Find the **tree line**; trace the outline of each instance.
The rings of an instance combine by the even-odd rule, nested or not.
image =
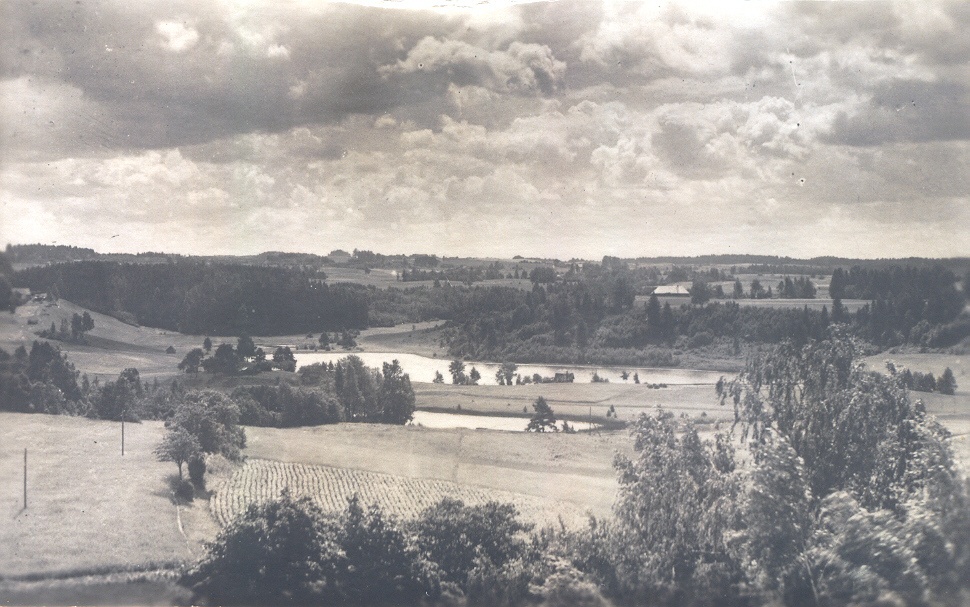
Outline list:
[[[347,422],[405,424],[412,419],[415,408],[415,394],[409,378],[396,360],[379,370],[366,367],[358,356],[350,356],[335,363],[310,365],[300,369],[296,386],[281,381],[276,384],[239,387],[225,395],[238,410],[239,422],[245,425],[287,427]],[[34,341],[29,351],[21,345],[12,355],[0,349],[0,410],[28,413],[64,414],[111,420],[172,419],[181,403],[197,398],[196,392],[177,379],[164,386],[156,380],[144,382],[136,368],[124,369],[115,380],[92,380],[80,373],[56,345],[43,341]]]
[[[854,334],[882,348],[907,343],[931,347],[950,346],[970,335],[970,320],[961,314],[966,298],[956,287],[956,275],[942,267],[835,270],[831,281],[832,306],[816,310],[752,308],[719,301],[672,307],[651,295],[645,307],[634,306],[642,269],[630,269],[623,263],[588,264],[548,283],[537,276],[531,291],[500,287],[443,286],[385,290],[346,284],[329,286],[300,270],[181,262],[149,265],[84,262],[34,268],[17,273],[15,280],[36,290],[52,289],[76,303],[138,323],[190,333],[241,335],[339,331],[435,319],[451,321],[445,336],[450,356],[525,362],[669,365],[678,363],[669,349],[691,349],[721,341],[740,351],[743,343],[776,344],[788,338],[798,343],[821,338],[829,324],[847,324]],[[808,278],[783,279],[778,287],[783,295],[807,296],[814,287]],[[843,298],[870,299],[870,303],[852,314],[841,304]]]
[[[85,261],[74,263],[30,268],[17,272],[16,283],[42,293],[55,288],[60,296],[86,308],[117,317],[123,321],[192,334],[271,335],[365,327],[369,325],[367,289],[345,284],[330,286],[314,278],[312,273],[294,269],[181,261],[165,264],[127,264],[97,261]]]

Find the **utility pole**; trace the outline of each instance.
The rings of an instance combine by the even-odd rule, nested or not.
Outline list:
[[[28,508],[27,507],[27,450],[25,447],[24,454],[24,468],[23,493],[23,497],[24,509]]]

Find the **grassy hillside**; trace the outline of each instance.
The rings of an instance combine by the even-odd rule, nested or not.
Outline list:
[[[616,489],[612,460],[616,450],[626,451],[631,447],[625,432],[588,435],[534,434],[452,429],[446,430],[412,427],[343,424],[343,425],[293,429],[249,428],[246,455],[255,458],[366,471],[415,479],[433,479],[563,502],[599,514],[607,514],[611,508]]]
[[[121,424],[60,416],[0,413],[0,427],[4,427],[4,439],[0,444],[0,515],[4,522],[0,527],[0,577],[85,571],[103,571],[186,560],[200,555],[200,527],[186,529],[190,519],[206,508],[202,501],[177,511],[169,487],[169,477],[176,472],[173,464],[157,462],[152,453],[164,430],[160,421],[126,425],[126,445],[124,458],[120,453]],[[23,449],[28,449],[28,508],[23,508]]]

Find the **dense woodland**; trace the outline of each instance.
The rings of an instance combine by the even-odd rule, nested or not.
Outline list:
[[[310,273],[291,269],[181,261],[168,264],[124,264],[113,262],[90,261],[29,268],[16,274],[17,283],[34,291],[52,292],[77,304],[128,322],[192,334],[255,335],[270,335],[350,328],[368,327],[368,299],[366,289],[352,285],[327,285]]]
[[[835,269],[831,284],[832,307],[819,310],[739,306],[728,295],[708,301],[707,278],[724,280],[723,271],[695,272],[692,303],[672,306],[652,296],[643,307],[634,304],[643,282],[657,278],[656,269],[631,269],[621,260],[606,258],[602,264],[574,265],[561,277],[549,268],[534,268],[530,273],[533,290],[446,284],[408,289],[380,289],[348,284],[325,285],[313,272],[291,269],[182,261],[165,264],[122,264],[110,262],[82,262],[30,268],[15,274],[16,283],[41,292],[51,291],[78,304],[131,322],[185,332],[236,335],[265,335],[348,330],[435,319],[450,321],[445,336],[450,356],[521,362],[677,365],[676,352],[720,344],[740,355],[743,344],[776,344],[788,339],[799,345],[823,337],[831,324],[846,324],[853,334],[880,348],[909,343],[926,347],[947,347],[970,335],[970,320],[960,314],[966,302],[955,274],[941,266]],[[780,296],[814,298],[814,285],[805,277],[785,278],[777,287]],[[734,297],[761,297],[770,292],[754,282],[748,293],[736,283]],[[842,299],[864,299],[871,303],[851,315],[841,304]],[[681,280],[692,274],[676,265],[668,273]],[[479,271],[500,271],[493,265]]]

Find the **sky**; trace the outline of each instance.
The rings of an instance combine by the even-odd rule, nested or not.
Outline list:
[[[189,254],[249,254],[271,250],[325,254],[335,248],[448,255],[586,258],[729,253],[859,257],[970,256],[970,2],[574,2],[369,2],[362,4],[301,0],[7,1],[0,4],[0,243],[62,243],[107,252],[159,251]]]

